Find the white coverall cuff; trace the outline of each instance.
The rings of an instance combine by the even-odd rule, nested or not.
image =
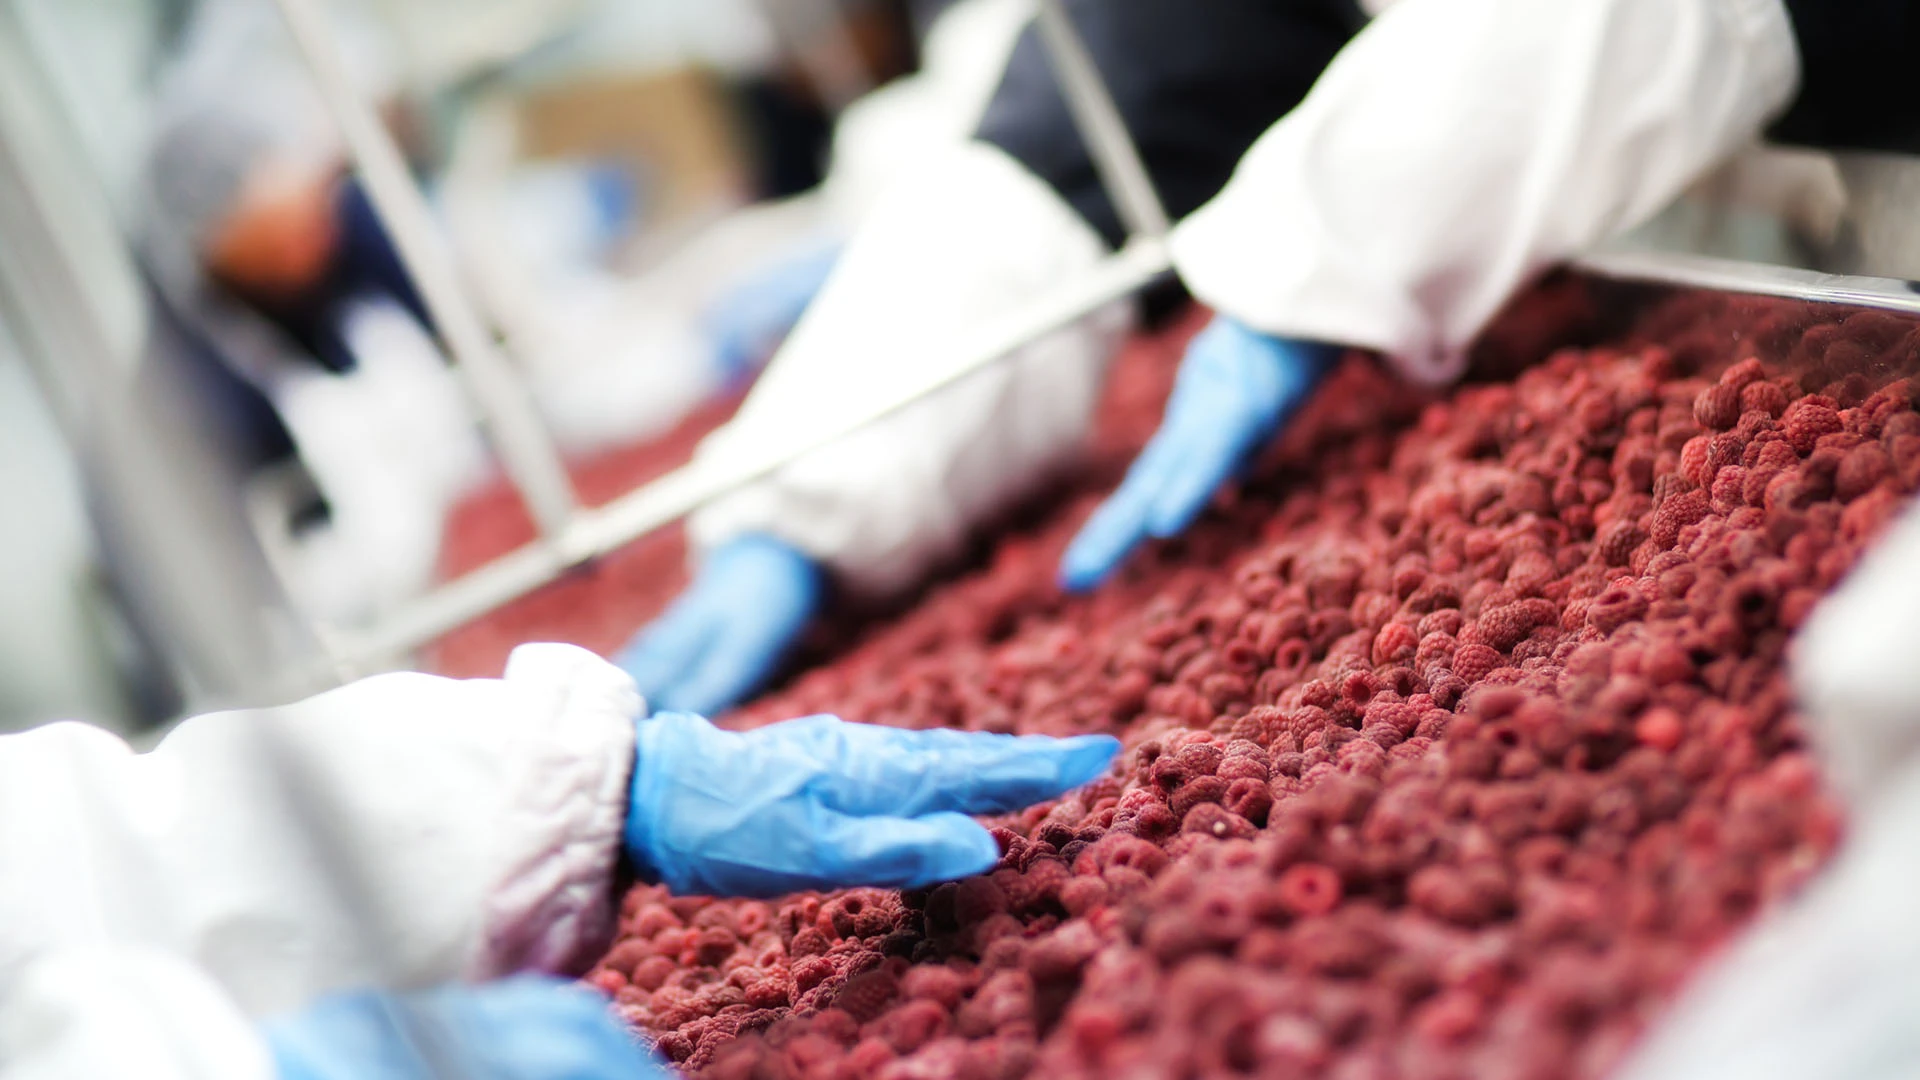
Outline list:
[[[143,1080],[273,1080],[276,1074],[266,1042],[240,1009],[209,976],[181,958],[144,948],[89,947],[65,950],[31,961],[0,993],[0,1069],[9,1080],[68,1080],[139,1077]]]
[[[735,417],[700,448],[703,461],[795,444],[940,377],[964,356],[964,346],[1047,291],[1096,265],[1107,249],[1098,236],[1050,187],[996,147],[971,141],[930,159],[889,193],[860,229],[822,292]],[[825,565],[850,593],[880,596],[909,587],[934,563],[958,550],[969,530],[1041,484],[1076,452],[1091,421],[1104,369],[1129,321],[1129,304],[1119,302],[1026,345],[1007,358],[820,449],[695,513],[687,525],[696,554],[751,532],[775,536]]]
[[[633,724],[644,712],[644,703],[628,675],[585,650],[566,645],[532,644],[516,648],[509,659],[503,680],[517,692],[538,696],[537,713],[548,721],[522,749],[526,757],[507,805],[514,821],[503,823],[501,835],[521,838],[523,851],[501,863],[506,874],[487,898],[483,920],[483,947],[473,978],[488,979],[527,969],[567,973],[589,962],[611,937],[614,907],[610,891],[628,809],[635,740]]]

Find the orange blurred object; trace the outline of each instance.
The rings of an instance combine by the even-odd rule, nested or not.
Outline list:
[[[341,173],[336,169],[269,159],[254,168],[241,188],[235,207],[212,232],[205,251],[211,274],[242,292],[275,299],[292,296],[311,286],[323,274],[339,239],[333,211]]]

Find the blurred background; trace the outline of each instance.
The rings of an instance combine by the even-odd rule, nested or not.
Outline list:
[[[0,507],[0,731],[79,715],[137,733],[181,712],[249,697],[249,675],[321,654],[315,628],[369,622],[434,583],[448,509],[498,475],[430,316],[349,162],[340,132],[274,0],[0,0]],[[824,272],[835,243],[893,170],[942,130],[943,98],[919,79],[921,37],[946,4],[889,0],[329,0],[320,6],[358,94],[376,106],[453,246],[467,289],[520,376],[533,408],[570,460],[663,433],[690,411],[737,393],[777,342],[782,313],[757,337],[713,332],[715,309],[766,294],[765,279]]]

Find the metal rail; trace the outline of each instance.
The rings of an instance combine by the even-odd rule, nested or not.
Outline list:
[[[1575,268],[1604,278],[1830,303],[1881,308],[1920,315],[1920,297],[1912,283],[1898,279],[1831,274],[1797,268],[1759,264],[1679,252],[1635,252],[1591,255],[1573,262]]]
[[[1074,26],[1062,0],[1039,0],[1037,23],[1040,38],[1049,51],[1068,109],[1089,151],[1099,177],[1130,236],[1165,237],[1172,225],[1123,118],[1095,63]]]
[[[334,116],[375,207],[470,391],[501,462],[545,537],[555,537],[565,531],[578,503],[558,450],[541,423],[520,380],[470,298],[447,241],[406,166],[400,150],[374,110],[353,85],[338,44],[312,0],[276,0]]]

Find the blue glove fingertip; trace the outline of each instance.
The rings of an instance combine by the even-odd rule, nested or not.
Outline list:
[[[1066,592],[1081,592],[1089,590],[1104,582],[1143,539],[1144,500],[1135,497],[1124,487],[1100,507],[1081,529],[1063,555],[1059,575],[1059,584]]]
[[[1001,857],[999,844],[985,827],[971,817],[954,812],[939,812],[914,819],[925,825],[933,826],[941,841],[927,848],[921,874],[898,886],[904,889],[917,889],[986,873],[997,865]]]
[[[1102,775],[1120,753],[1122,745],[1118,739],[1105,735],[1086,735],[1062,740],[1059,744],[1058,776],[1063,788],[1069,790],[1083,786]]]

